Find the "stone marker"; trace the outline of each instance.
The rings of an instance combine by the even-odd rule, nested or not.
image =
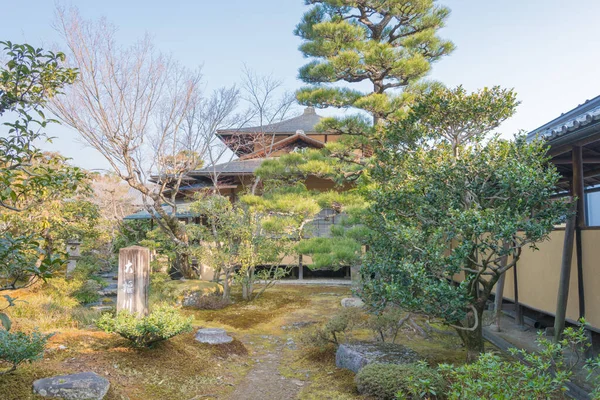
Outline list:
[[[109,390],[110,384],[107,379],[92,372],[83,372],[78,374],[59,376],[36,380],[33,384],[33,392],[43,397],[59,398],[67,400],[100,400],[104,398]]]
[[[226,331],[224,329],[212,328],[206,328],[204,329],[199,329],[196,334],[195,340],[202,343],[213,344],[223,344],[232,342],[233,338],[227,335]]]
[[[364,302],[359,298],[354,297],[350,298],[345,298],[341,300],[341,303],[342,307],[350,308],[351,307],[355,307],[359,308],[364,306]]]
[[[148,300],[150,265],[150,249],[138,246],[134,246],[121,249],[119,253],[118,287],[117,300],[117,312],[124,310],[143,316],[148,315]]]
[[[341,344],[336,353],[336,367],[348,369],[356,373],[363,367],[368,364],[376,362],[381,363],[406,364],[418,361],[422,358],[417,353],[410,349],[399,344],[363,342]]]

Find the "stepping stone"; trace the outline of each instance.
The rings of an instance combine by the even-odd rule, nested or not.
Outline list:
[[[33,384],[33,392],[43,397],[54,398],[60,398],[66,400],[102,400],[106,395],[110,387],[110,383],[107,379],[92,372],[84,372],[76,374],[60,376],[36,380]]]
[[[96,292],[102,297],[116,297],[118,293],[118,290],[116,289],[106,289]]]
[[[347,343],[339,345],[336,355],[336,367],[348,369],[356,373],[363,367],[368,364],[377,362],[378,363],[406,364],[415,362],[422,359],[417,353],[410,349],[399,344],[366,342],[358,342],[354,343]]]
[[[364,306],[364,303],[360,298],[354,297],[350,298],[345,298],[341,300],[341,305],[346,308],[355,307],[359,308]]]
[[[114,307],[112,306],[92,306],[91,308],[92,310],[101,312],[112,311]]]
[[[201,343],[214,344],[223,344],[232,342],[233,338],[227,335],[226,331],[224,329],[212,328],[205,328],[203,329],[199,329],[196,334],[195,340]]]

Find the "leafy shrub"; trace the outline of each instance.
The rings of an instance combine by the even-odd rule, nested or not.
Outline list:
[[[105,314],[95,323],[99,328],[110,333],[114,332],[131,341],[135,347],[149,347],[158,342],[166,340],[182,333],[188,332],[192,330],[192,318],[186,318],[180,315],[178,311],[171,306],[165,305],[159,305],[147,316],[139,318],[135,315],[125,311],[121,311],[115,317],[109,314]]]
[[[580,361],[585,348],[589,346],[585,334],[585,322],[583,319],[579,328],[566,328],[563,333],[563,339],[557,342],[545,338],[541,332],[536,341],[541,350],[535,353],[530,353],[524,350],[511,349],[510,352],[515,356],[520,356],[528,365],[515,361],[507,361],[494,354],[482,354],[475,363],[458,367],[447,365],[440,365],[439,370],[450,383],[449,399],[487,399],[491,398],[522,399],[543,399],[559,397],[566,389],[565,385],[571,378],[573,369]],[[578,357],[564,357],[567,352]]]
[[[72,296],[81,304],[88,304],[97,302],[100,298],[98,291],[103,287],[96,281],[91,279],[84,282],[79,289],[72,293]]]
[[[300,338],[301,343],[307,346],[311,346],[324,347],[328,344],[332,343],[336,345],[342,341],[342,337],[346,338],[350,335],[352,331],[360,321],[361,316],[361,312],[355,308],[345,308],[332,316],[325,324],[308,331]]]
[[[304,353],[313,360],[322,360],[335,353],[337,345],[344,341],[347,341],[353,330],[361,320],[362,312],[355,308],[344,308],[335,314],[323,325],[306,331],[299,337],[299,341],[303,348]]]
[[[347,337],[361,320],[361,311],[353,307],[345,308],[337,313],[322,327],[321,332],[327,340],[336,344],[340,344],[341,336]]]
[[[60,301],[68,297],[75,299],[80,304],[87,304],[97,302],[100,298],[98,291],[103,287],[100,283],[93,279],[82,280],[77,278],[70,279],[58,278],[49,279],[47,286],[48,292],[52,297],[58,301]]]
[[[83,281],[94,278],[94,274],[100,272],[100,261],[94,255],[90,254],[86,254],[77,261],[76,266],[71,275],[74,279],[78,280]]]
[[[437,396],[442,396],[446,387],[446,383],[441,375],[435,370],[431,368],[424,362],[399,365],[395,364],[373,363],[362,368],[355,377],[355,382],[360,393],[374,398],[383,400],[394,399],[412,399],[427,398],[431,399]]]
[[[394,343],[402,326],[409,316],[404,311],[397,307],[390,307],[376,314],[371,314],[367,322],[367,327],[374,332],[378,341]]]
[[[477,362],[457,367],[446,365],[440,365],[439,370],[450,381],[450,390],[448,395],[449,399],[486,399],[495,398],[518,399],[545,399],[559,393],[563,382],[555,381],[551,375],[537,369],[518,362],[503,361],[498,355],[487,353],[481,355]]]
[[[8,370],[0,372],[0,375],[14,371],[22,362],[31,362],[42,358],[46,344],[52,334],[46,335],[41,334],[37,330],[29,334],[22,332],[11,332],[6,330],[0,329],[0,360],[11,365]]]

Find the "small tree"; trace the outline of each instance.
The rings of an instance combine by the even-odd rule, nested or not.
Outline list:
[[[494,285],[504,273],[516,264],[523,249],[546,239],[548,234],[567,212],[566,203],[551,199],[560,174],[549,165],[545,146],[539,142],[528,143],[519,135],[513,142],[495,137],[486,138],[488,133],[514,112],[516,101],[512,92],[494,88],[468,94],[460,87],[454,90],[440,89],[424,97],[408,118],[385,132],[385,147],[378,149],[373,175],[377,185],[371,194],[372,202],[368,224],[372,231],[370,249],[364,269],[364,297],[373,304],[395,303],[404,308],[440,318],[457,330],[468,351],[468,360],[475,360],[483,348],[482,315]]]
[[[193,278],[197,275],[190,262],[190,244],[185,226],[177,216],[179,190],[188,172],[202,167],[214,139],[214,130],[237,122],[234,112],[238,101],[238,91],[235,87],[219,89],[206,97],[201,91],[201,74],[199,70],[188,70],[156,50],[147,37],[128,47],[120,46],[115,39],[116,28],[103,20],[92,22],[83,20],[75,9],[70,12],[58,9],[56,28],[64,38],[73,67],[78,68],[80,75],[75,84],[62,96],[53,102],[53,109],[63,122],[77,130],[85,141],[104,156],[117,176],[142,195],[145,207],[175,248],[175,266],[186,278]],[[156,186],[148,186],[147,181],[153,179]]]
[[[63,67],[65,54],[49,52],[24,44],[16,44],[8,42],[0,42],[7,57],[7,62],[0,67],[0,117],[15,118],[14,122],[4,122],[7,132],[0,135],[0,214],[0,290],[9,290],[30,285],[39,277],[46,278],[64,262],[60,254],[49,255],[43,239],[37,231],[15,229],[11,219],[22,222],[25,213],[44,208],[51,202],[75,191],[86,177],[79,168],[69,166],[62,156],[44,154],[36,145],[39,141],[48,140],[45,130],[48,124],[56,121],[45,117],[44,109],[48,101],[76,79],[77,71]]]
[[[201,261],[210,266],[219,274],[223,274],[223,298],[230,298],[231,284],[235,278],[241,285],[244,300],[251,300],[259,296],[278,279],[282,277],[282,271],[279,267],[280,260],[286,255],[289,240],[287,237],[275,234],[268,224],[273,219],[252,204],[255,199],[251,196],[241,196],[239,202],[233,203],[226,197],[214,194],[208,194],[194,203],[191,208],[204,217],[204,224],[194,227],[195,231],[193,236],[199,240],[200,244],[198,253]],[[265,284],[260,292],[254,294],[254,282],[261,278],[265,280]],[[257,266],[266,266],[268,273],[261,273],[257,278],[256,271]]]

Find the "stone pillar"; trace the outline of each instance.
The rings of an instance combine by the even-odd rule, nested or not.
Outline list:
[[[137,246],[120,249],[119,258],[118,283],[117,306],[117,312],[124,310],[143,316],[148,315],[148,301],[149,287],[150,265],[150,249]]]
[[[67,242],[67,251],[68,255],[67,272],[66,271],[67,276],[70,276],[76,267],[77,261],[81,256],[80,252],[80,248],[81,242],[77,239],[72,239]]]

